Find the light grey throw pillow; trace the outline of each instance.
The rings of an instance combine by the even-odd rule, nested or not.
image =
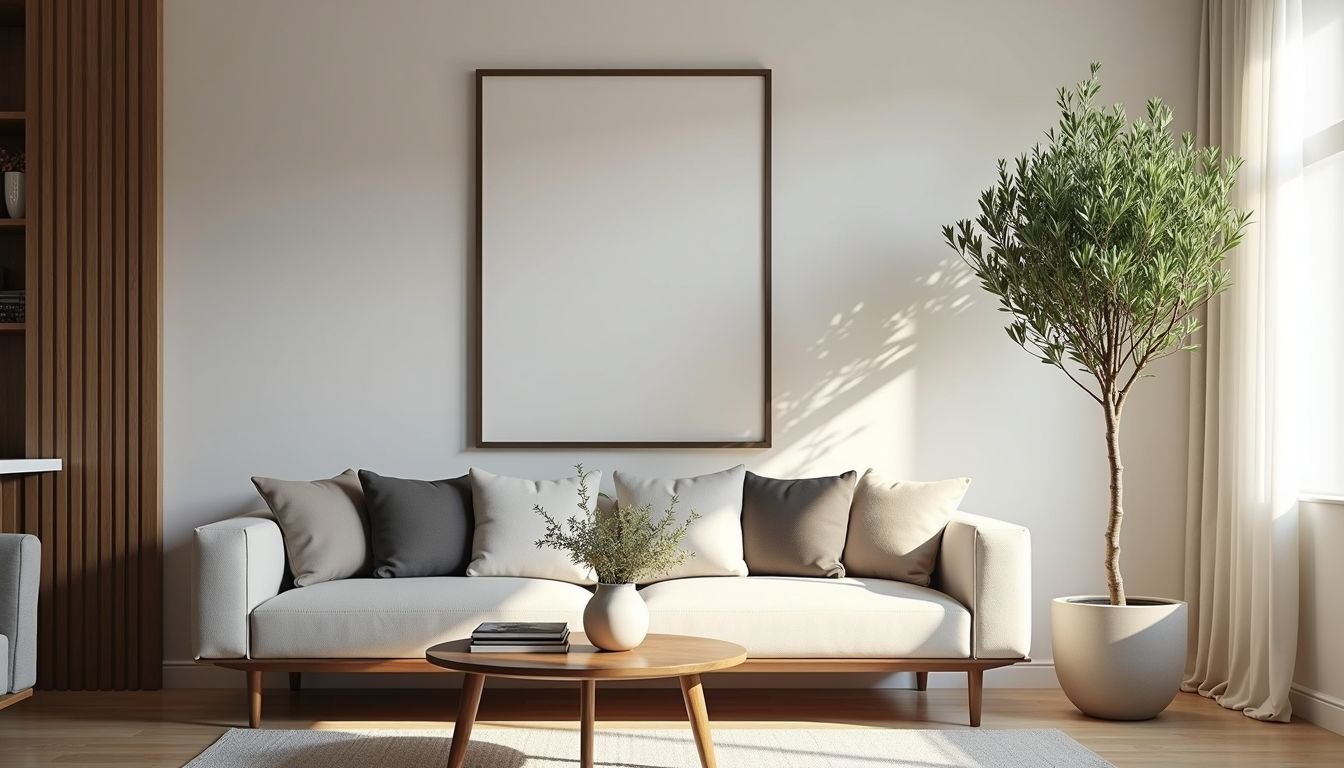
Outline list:
[[[846,539],[851,503],[858,474],[851,470],[839,476],[798,479],[775,479],[746,472],[742,520],[745,561],[752,575],[843,577],[846,573],[841,561]]]
[[[854,494],[846,545],[842,561],[848,576],[884,578],[925,586],[929,585],[940,547],[943,531],[953,512],[957,509],[971,482],[968,477],[934,482],[886,481],[870,468],[860,480]]]
[[[666,579],[708,576],[747,576],[748,570],[743,553],[742,515],[745,466],[739,465],[717,473],[695,477],[675,479],[643,478],[619,471],[613,474],[618,504],[635,506],[652,505],[654,518],[659,519],[674,495],[678,496],[677,515],[678,524],[686,520],[692,510],[700,516],[690,527],[681,547],[695,554],[668,574],[648,579],[641,583],[649,583]]]
[[[559,521],[577,512],[579,477],[539,481],[497,475],[472,467],[469,471],[475,523],[471,561],[466,570],[467,576],[502,576],[542,578],[591,585],[595,580],[589,570],[571,562],[568,553],[550,548],[537,548],[536,543],[545,533],[545,520],[532,509],[538,504]],[[590,488],[600,487],[601,473],[595,471],[588,474]]]
[[[254,476],[252,481],[279,524],[296,586],[301,587],[344,578],[369,575],[372,561],[363,493],[356,473],[349,469],[334,478],[315,481],[290,481]]]

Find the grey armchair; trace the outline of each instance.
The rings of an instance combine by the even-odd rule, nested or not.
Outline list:
[[[36,681],[37,611],[41,548],[37,537],[26,534],[0,534],[0,709],[28,697]]]

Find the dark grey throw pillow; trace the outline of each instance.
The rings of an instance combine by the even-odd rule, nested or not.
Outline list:
[[[369,522],[374,577],[381,578],[463,575],[470,560],[474,525],[471,488],[468,476],[432,481],[386,477],[367,470],[360,470],[358,474],[364,493]]]
[[[770,575],[828,577],[843,577],[846,572],[841,560],[846,540],[850,506],[858,475],[852,470],[839,476],[789,480],[769,478],[746,472],[742,520],[745,559],[751,575]]]

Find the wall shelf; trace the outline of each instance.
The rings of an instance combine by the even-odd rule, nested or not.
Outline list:
[[[0,323],[0,334],[20,334],[25,332],[26,328],[26,323]]]
[[[32,459],[0,459],[0,475],[22,474],[60,471],[63,467],[62,459],[56,458],[36,458]]]
[[[0,230],[21,230],[26,227],[26,219],[4,218],[0,218]]]

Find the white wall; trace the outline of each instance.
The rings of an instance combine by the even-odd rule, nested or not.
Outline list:
[[[1028,358],[1004,336],[1001,316],[940,240],[939,226],[971,213],[999,158],[1026,149],[1055,121],[1054,89],[1085,76],[1091,59],[1105,62],[1105,96],[1138,112],[1147,96],[1166,98],[1185,129],[1194,119],[1198,1],[1001,3],[558,0],[455,2],[347,0],[169,0],[165,13],[165,508],[167,660],[189,659],[188,584],[191,528],[258,506],[249,475],[313,478],[354,466],[421,478],[460,473],[469,465],[537,477],[563,475],[571,463],[683,475],[742,463],[767,475],[807,475],[867,467],[907,478],[974,477],[966,508],[1028,525],[1034,535],[1034,659],[1050,660],[1046,601],[1053,595],[1099,591],[1106,476],[1100,413],[1060,373]],[[482,452],[466,446],[474,67],[762,66],[774,69],[775,448],[766,451]],[[1127,414],[1128,517],[1124,558],[1130,593],[1178,596],[1181,590],[1187,363],[1177,357],[1141,387]]]
[[[1339,555],[1339,544],[1344,541],[1344,500],[1332,502],[1304,502],[1300,507],[1300,592],[1298,650],[1292,698],[1294,714],[1340,733],[1344,733],[1344,655],[1340,651],[1340,638],[1344,638],[1344,600],[1340,600],[1339,589],[1344,582],[1344,560]]]

